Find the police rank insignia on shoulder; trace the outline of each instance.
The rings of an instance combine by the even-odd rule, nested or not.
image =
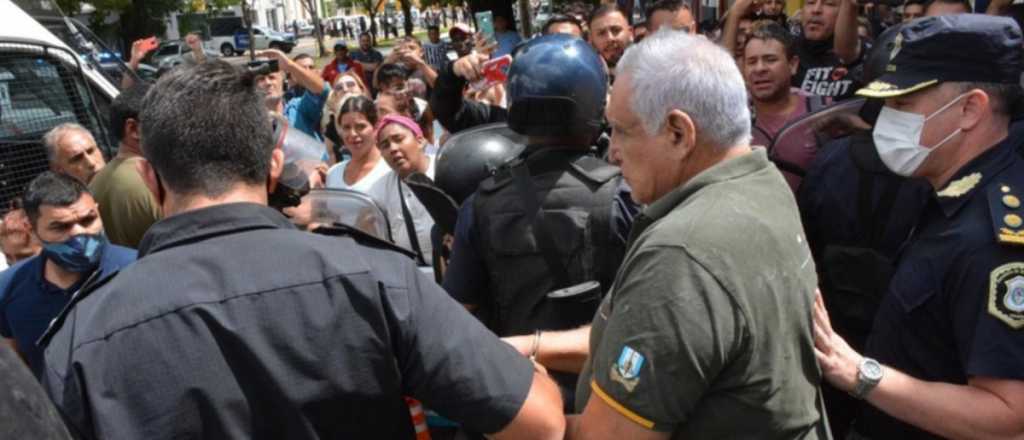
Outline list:
[[[1002,321],[1015,330],[1024,329],[1024,263],[1018,262],[1001,265],[990,273],[990,289],[987,307],[989,314]]]
[[[941,197],[959,197],[966,194],[978,184],[982,179],[982,173],[972,173],[948,184],[945,189],[938,192],[937,195]]]
[[[1021,200],[1013,193],[1013,189],[1007,185],[1003,184],[989,188],[989,202],[990,212],[998,242],[1003,244],[1024,246],[1024,212],[1021,208]]]
[[[645,357],[635,350],[628,346],[624,346],[622,351],[618,359],[611,369],[610,373],[610,379],[623,385],[627,392],[632,392],[639,382],[639,376],[640,370],[645,361]]]

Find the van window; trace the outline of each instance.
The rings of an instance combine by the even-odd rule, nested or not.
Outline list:
[[[42,136],[53,127],[63,123],[73,122],[83,125],[93,134],[101,148],[110,152],[106,128],[101,125],[103,121],[98,115],[88,87],[83,78],[68,61],[75,59],[72,53],[54,50],[49,53],[61,52],[64,57],[63,61],[55,55],[48,55],[27,45],[0,44],[0,212],[6,211],[11,199],[21,195],[28,181],[48,168],[45,151],[42,144]]]

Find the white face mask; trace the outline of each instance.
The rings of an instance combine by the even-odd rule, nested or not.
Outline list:
[[[911,176],[917,170],[930,154],[961,132],[959,128],[931,148],[922,146],[920,142],[925,122],[947,109],[967,94],[960,95],[927,117],[916,113],[900,111],[887,106],[883,107],[878,117],[873,130],[873,138],[876,149],[883,163],[895,174],[907,177]]]

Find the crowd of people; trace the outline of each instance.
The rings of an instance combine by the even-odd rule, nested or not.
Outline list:
[[[0,414],[17,399],[38,399],[26,422],[0,428],[24,438],[492,438],[557,439],[760,438],[843,439],[1020,438],[1024,435],[1024,156],[1024,37],[1001,0],[978,12],[965,0],[908,0],[900,7],[849,0],[809,0],[789,17],[781,0],[736,0],[720,21],[698,23],[688,1],[662,0],[646,3],[642,22],[617,3],[569,4],[534,36],[517,33],[513,18],[495,10],[492,39],[455,22],[444,42],[434,18],[425,41],[406,36],[385,57],[363,32],[354,47],[339,39],[322,69],[309,55],[264,51],[243,68],[199,56],[150,83],[129,81],[110,107],[110,128],[119,142],[115,156],[106,158],[89,130],[72,122],[56,126],[42,138],[51,169],[35,178],[0,224],[0,247],[11,267],[0,274],[0,332],[25,368],[0,349],[9,381]],[[373,202],[385,231],[325,220],[323,194],[357,195]],[[507,55],[513,60],[496,78],[490,62]],[[135,46],[131,65],[147,54]]]

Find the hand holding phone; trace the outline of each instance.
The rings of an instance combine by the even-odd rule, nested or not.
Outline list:
[[[490,11],[483,11],[475,14],[478,30],[486,40],[495,41],[495,34],[493,22],[493,13]]]
[[[158,39],[154,36],[152,37],[146,38],[141,41],[143,41],[141,49],[145,52],[148,52],[157,48],[158,46]]]

